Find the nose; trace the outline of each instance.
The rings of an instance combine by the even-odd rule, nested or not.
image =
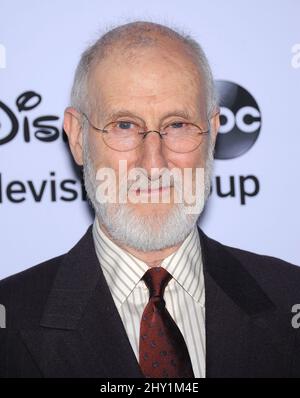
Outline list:
[[[158,171],[150,173],[152,168],[157,168],[159,169],[167,167],[168,162],[167,161],[163,142],[163,138],[161,137],[159,132],[155,131],[149,131],[145,136],[142,143],[141,148],[141,152],[140,163],[141,167],[145,169],[149,179],[151,176],[153,180],[159,178],[160,174]]]

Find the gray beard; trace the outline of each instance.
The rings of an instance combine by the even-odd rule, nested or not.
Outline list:
[[[83,133],[83,147],[84,163],[83,167],[85,188],[89,199],[94,209],[100,225],[103,224],[112,239],[120,245],[125,245],[139,251],[147,252],[160,250],[177,245],[184,241],[196,224],[199,217],[203,210],[210,192],[211,179],[213,164],[213,147],[210,143],[205,168],[205,196],[202,208],[200,208],[198,214],[187,214],[184,203],[175,203],[164,215],[160,214],[137,215],[133,207],[123,203],[101,203],[96,200],[96,192],[97,186],[96,175],[89,151],[86,132]]]

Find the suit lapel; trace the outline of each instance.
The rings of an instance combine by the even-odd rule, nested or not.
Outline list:
[[[91,226],[82,239],[65,257],[60,267],[51,291],[38,330],[22,331],[22,337],[45,377],[142,377],[138,364],[128,339],[122,322],[114,303],[97,258],[93,243]]]

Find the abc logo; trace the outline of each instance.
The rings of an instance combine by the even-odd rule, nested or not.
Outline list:
[[[257,139],[260,132],[261,124],[261,113],[256,101],[253,97],[247,90],[235,83],[226,81],[216,81],[216,88],[219,96],[220,114],[220,127],[216,142],[215,155],[215,159],[230,159],[235,158],[244,154],[253,146]]]

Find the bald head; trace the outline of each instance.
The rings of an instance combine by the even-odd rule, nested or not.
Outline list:
[[[217,106],[213,80],[210,68],[205,55],[198,43],[189,36],[163,25],[149,22],[139,21],[119,26],[107,32],[103,35],[83,53],[76,71],[71,96],[71,104],[74,108],[88,113],[93,103],[89,90],[89,84],[93,78],[93,73],[96,67],[102,62],[109,60],[114,60],[114,62],[122,62],[133,63],[138,61],[146,51],[156,52],[159,56],[170,60],[170,58],[184,59],[186,65],[195,76],[195,81],[202,82],[205,92],[207,112],[208,116],[212,114]]]
[[[138,21],[135,22],[119,26],[109,31],[101,37],[99,39],[95,44],[95,60],[108,56],[116,48],[121,49],[132,54],[133,54],[132,50],[136,50],[137,53],[139,49],[153,47],[164,47],[167,45],[173,45],[177,46],[178,50],[183,52],[192,57],[196,56],[191,44],[191,38],[178,33],[178,32],[163,25],[149,22]]]

